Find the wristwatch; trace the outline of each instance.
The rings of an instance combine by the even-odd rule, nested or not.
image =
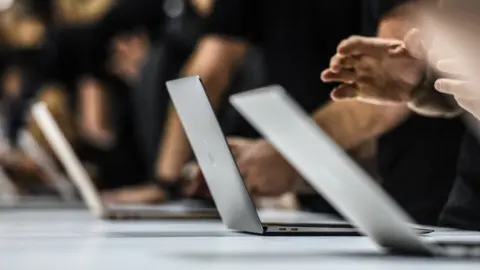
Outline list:
[[[182,191],[184,186],[185,180],[183,177],[176,178],[172,179],[168,179],[157,177],[155,177],[153,181],[156,186],[160,191],[164,192],[167,200],[177,200],[183,198],[183,193]]]

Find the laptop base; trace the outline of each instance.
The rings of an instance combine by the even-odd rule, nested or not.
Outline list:
[[[304,236],[363,236],[363,233],[358,229],[349,224],[343,223],[308,224],[303,223],[295,224],[280,224],[270,223],[268,224],[263,224],[264,228],[264,235],[269,236],[297,236],[295,235]],[[414,230],[421,235],[425,235],[433,232],[434,230],[423,228],[415,228]]]
[[[220,219],[218,212],[208,201],[200,200],[181,200],[177,201],[155,205],[110,205],[107,209],[106,219],[113,220],[143,220],[174,219],[178,219],[182,220],[189,219]]]
[[[131,211],[113,211],[107,213],[105,219],[110,220],[122,221],[133,220],[162,220],[166,219],[171,220],[197,220],[201,219],[216,220],[220,219],[219,214],[214,212],[204,212],[206,213],[199,212],[177,213],[164,212],[154,211],[137,211],[139,212]]]
[[[311,224],[308,226],[301,226],[305,224],[297,224],[298,226],[294,224],[286,224],[282,225],[279,224],[275,225],[270,225],[264,226],[264,236],[360,236],[362,235],[358,229],[351,226],[347,224],[346,225],[334,224],[319,224],[317,225]]]

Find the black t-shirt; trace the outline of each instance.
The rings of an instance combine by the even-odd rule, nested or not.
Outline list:
[[[73,106],[77,87],[78,79],[86,75],[93,75],[101,79],[109,80],[110,76],[105,69],[105,65],[108,55],[109,40],[117,34],[141,28],[153,32],[156,27],[162,27],[161,23],[165,18],[163,10],[163,1],[139,0],[118,0],[115,6],[98,22],[94,24],[59,28],[52,27],[52,29],[46,38],[44,44],[38,48],[27,50],[14,58],[12,62],[21,64],[27,78],[22,87],[20,98],[14,101],[11,107],[8,128],[9,137],[12,143],[16,143],[18,131],[23,124],[27,108],[29,103],[29,99],[33,98],[42,85],[47,82],[57,82],[69,91]],[[40,9],[45,11],[44,6],[48,7],[49,3],[44,3]]]
[[[74,91],[77,87],[79,80],[84,76],[89,75],[96,65],[100,65],[99,62],[93,62],[90,57],[94,49],[94,31],[95,29],[93,25],[84,25],[80,26],[74,26],[66,28],[58,29],[51,34],[51,39],[46,47],[47,52],[50,56],[46,63],[49,68],[46,75],[46,81],[54,81],[60,83],[69,91]]]
[[[436,119],[413,115],[405,122],[390,132],[380,137],[377,157],[380,174],[384,180],[384,188],[419,222],[425,224],[435,224],[447,200],[455,178],[456,170],[456,163],[458,158],[461,139],[464,133],[464,124],[458,119]],[[408,2],[410,0],[366,0],[363,7],[369,11],[364,18],[365,33],[370,35],[375,33],[379,19],[387,12],[397,5]]]
[[[52,29],[44,39],[43,43],[39,46],[34,48],[18,50],[14,51],[11,55],[10,63],[20,67],[24,78],[22,82],[20,97],[12,101],[9,111],[9,115],[8,132],[10,141],[15,144],[17,141],[18,132],[23,125],[29,104],[30,100],[34,97],[44,84],[49,83],[58,83],[71,93],[70,97],[75,97],[75,92],[77,79],[88,72],[91,66],[89,61],[92,47],[92,28],[88,26],[57,29]]]
[[[216,4],[205,30],[207,34],[223,35],[228,37],[246,40],[258,46],[263,51],[267,74],[267,84],[280,84],[310,113],[329,100],[331,86],[322,83],[318,76],[322,70],[328,67],[330,58],[334,55],[338,43],[343,39],[360,31],[360,2],[355,0],[321,1],[301,0],[297,1],[283,0],[219,0]]]
[[[469,230],[480,230],[480,157],[480,145],[477,138],[471,134],[467,134],[462,144],[461,153],[458,165],[458,176],[447,204],[441,216],[440,223],[443,226]]]

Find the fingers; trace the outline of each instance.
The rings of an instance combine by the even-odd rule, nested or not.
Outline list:
[[[344,83],[353,84],[357,78],[356,73],[352,70],[345,70],[345,69],[338,72],[337,73],[330,70],[326,70],[321,74],[321,78],[323,82],[340,82]]]
[[[349,84],[344,84],[334,89],[331,94],[331,98],[335,101],[339,101],[352,99],[357,98],[357,89],[355,85]]]
[[[242,148],[250,144],[251,144],[252,140],[248,139],[241,138],[237,137],[230,137],[226,139],[228,140],[227,141],[232,150],[233,150],[237,148]]]
[[[366,54],[375,55],[385,53],[385,49],[397,45],[402,44],[402,42],[400,41],[389,40],[377,38],[373,38],[358,36],[353,36],[341,42],[337,49],[339,54],[344,55],[357,55]]]
[[[116,195],[112,192],[105,192],[101,194],[101,199],[104,204],[111,204],[116,203]]]
[[[479,107],[480,101],[479,99],[471,99],[459,98],[455,98],[459,106],[472,113],[473,113],[478,110],[477,108]]]
[[[458,80],[450,79],[440,79],[435,82],[435,87],[438,91],[446,94],[455,95],[455,97],[460,98],[471,98],[475,97],[475,93],[474,93],[476,86],[470,83],[470,82]]]
[[[228,143],[230,147],[231,152],[238,165],[238,164],[242,163],[242,158],[248,150],[249,148],[252,144],[252,140],[245,139],[241,138],[228,138]]]
[[[251,196],[265,196],[271,191],[269,191],[271,187],[265,186],[266,180],[255,170],[252,170],[248,176],[244,178],[245,184],[245,185]]]
[[[448,73],[454,73],[457,69],[458,71],[460,62],[454,59],[449,59],[447,60],[440,60],[437,64],[437,69],[443,72]]]
[[[436,68],[440,71],[444,73],[449,74],[456,76],[462,76],[462,77],[467,75],[465,71],[465,65],[460,61],[456,59],[449,59],[447,60],[441,60],[437,62]]]
[[[424,60],[427,56],[426,49],[422,40],[422,38],[420,30],[415,28],[415,29],[410,30],[404,38],[405,46],[409,53],[414,57],[420,60]]]
[[[336,56],[333,56],[330,62],[330,69],[334,72],[338,72],[342,70],[343,69],[350,69],[354,68],[356,63],[356,59],[351,56],[346,56],[338,54],[334,55]]]

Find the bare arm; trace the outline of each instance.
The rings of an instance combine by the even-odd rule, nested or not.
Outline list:
[[[207,36],[202,39],[198,45],[194,53],[186,65],[182,75],[186,76],[197,75],[201,77],[213,106],[217,107],[221,99],[223,91],[229,84],[231,74],[235,67],[237,62],[244,56],[247,46],[246,42],[237,41],[215,36]],[[182,169],[190,156],[190,147],[187,139],[180,122],[178,116],[174,110],[170,109],[166,124],[164,136],[160,149],[159,159],[157,163],[157,174],[163,179],[173,179],[179,177]]]
[[[106,109],[108,105],[105,96],[104,90],[98,81],[92,78],[87,78],[80,82],[79,91],[80,99],[79,97],[80,117],[80,124],[82,135],[93,143],[101,147],[107,147],[111,146],[112,140],[112,135],[109,129],[107,118]]]
[[[411,110],[406,106],[382,106],[364,103],[357,101],[345,101],[341,102],[331,102],[317,111],[314,115],[315,120],[320,127],[325,130],[327,134],[343,148],[350,150],[358,147],[395,127],[409,116]],[[420,1],[411,1],[396,8],[384,16],[380,22],[377,35],[381,38],[402,40],[409,30],[413,28],[419,23],[417,18],[420,10],[424,10],[431,0],[422,0]]]
[[[409,115],[409,109],[405,106],[382,106],[364,103],[357,101],[347,101],[343,102],[331,102],[314,114],[314,118],[317,124],[339,145],[345,149],[351,149],[357,147],[367,141],[371,140],[395,127]]]

